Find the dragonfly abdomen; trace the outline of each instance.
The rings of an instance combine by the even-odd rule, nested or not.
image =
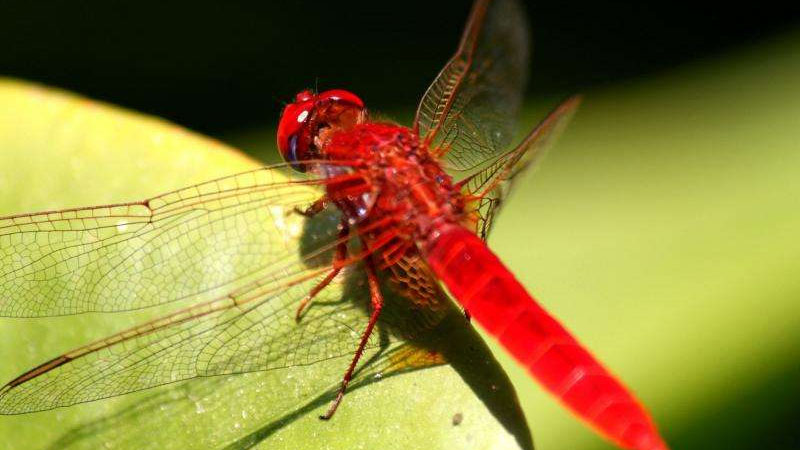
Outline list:
[[[447,287],[455,299],[490,333],[548,390],[576,414],[611,440],[626,448],[645,450],[666,449],[649,415],[632,394],[611,374],[554,318],[538,305],[511,273],[475,234],[458,225],[444,225],[428,243],[426,250],[426,258],[432,270]]]

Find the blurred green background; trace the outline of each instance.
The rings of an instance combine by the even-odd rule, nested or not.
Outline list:
[[[522,122],[528,129],[556,99],[572,92],[583,92],[587,100],[567,133],[536,173],[526,177],[500,218],[489,243],[533,293],[641,395],[674,449],[800,449],[800,222],[800,31],[797,11],[770,1],[737,8],[702,2],[617,5],[586,2],[563,4],[528,4],[535,39],[530,102]],[[360,93],[373,110],[408,124],[418,97],[454,48],[469,6],[410,1],[394,5],[376,2],[308,6],[205,2],[167,6],[146,2],[124,5],[97,2],[7,3],[2,6],[0,73],[44,82],[155,115],[230,142],[266,161],[274,160],[273,127],[283,101],[305,86],[344,87]],[[517,388],[538,449],[610,449],[552,401],[495,347]]]

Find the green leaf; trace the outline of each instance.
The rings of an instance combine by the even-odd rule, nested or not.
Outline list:
[[[331,399],[350,358],[338,357],[307,366],[238,375],[195,379],[109,399],[32,414],[0,417],[1,448],[96,448],[103,446],[118,448],[259,447],[266,448],[439,448],[532,448],[530,434],[510,382],[481,339],[452,305],[434,329],[419,331],[410,342],[387,334],[385,350],[368,354],[369,363],[360,371],[337,414],[327,423],[318,419]],[[165,122],[20,81],[0,79],[0,215],[138,200],[175,189],[256,167],[258,163],[224,145]],[[0,319],[0,377],[5,381],[63,352],[173,309],[175,305],[128,313],[82,315],[40,319]],[[450,364],[438,364],[442,357]]]

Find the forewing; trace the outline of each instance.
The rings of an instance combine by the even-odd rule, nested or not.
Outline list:
[[[430,147],[442,157],[443,165],[458,179],[468,176],[485,161],[501,155],[512,139],[526,81],[529,55],[529,34],[524,12],[516,0],[480,0],[475,3],[457,52],[442,70],[423,96],[415,117],[414,128]]]
[[[184,189],[143,202],[11,217],[7,219],[3,243],[15,243],[17,252],[28,249],[27,260],[19,260],[5,273],[23,273],[11,279],[24,284],[25,291],[11,299],[19,316],[37,314],[130,309],[186,298],[191,306],[63,354],[15,378],[0,389],[0,414],[16,414],[44,410],[105,398],[201,376],[221,375],[308,365],[333,358],[351,358],[367,321],[370,305],[359,261],[366,255],[352,248],[342,273],[316,297],[299,322],[294,315],[303,298],[330,272],[335,249],[349,240],[339,235],[340,213],[327,209],[309,219],[295,211],[321,196],[317,180],[289,181],[272,167]],[[381,317],[390,330],[417,330],[435,325],[443,314],[408,302],[394,301]],[[148,280],[163,289],[172,289],[168,277],[185,277],[196,270],[204,274],[190,280],[203,285],[197,289],[173,290],[152,299],[141,296],[158,294],[137,284]],[[367,356],[379,347],[387,347],[398,339],[381,329],[367,342]],[[97,283],[113,283],[122,293],[116,297],[113,290],[69,286],[89,276]],[[46,310],[42,301],[27,302],[41,297],[50,301]],[[81,308],[73,306],[86,295],[92,303],[77,303]],[[224,289],[222,294],[211,298],[211,293]],[[115,269],[101,272],[105,265]]]
[[[34,317],[131,310],[148,307],[191,297],[199,303],[284,270],[297,270],[299,262],[296,240],[302,231],[303,217],[293,212],[294,208],[304,208],[324,193],[313,179],[294,181],[285,177],[280,167],[267,167],[175,191],[141,202],[20,215],[0,218],[0,316]]]

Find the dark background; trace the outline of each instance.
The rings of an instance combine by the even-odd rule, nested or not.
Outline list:
[[[297,91],[318,84],[320,88],[342,87],[357,91],[374,110],[410,109],[455,48],[471,2],[407,1],[393,2],[369,1],[308,3],[195,1],[190,3],[84,1],[0,2],[0,73],[54,85],[170,119],[191,128],[212,134],[275,122],[282,103]],[[541,1],[527,2],[535,41],[531,93],[565,94],[598,84],[630,79],[766,38],[798,25],[800,7],[778,6],[778,2],[714,3],[639,2],[628,4],[578,0],[567,2]]]

